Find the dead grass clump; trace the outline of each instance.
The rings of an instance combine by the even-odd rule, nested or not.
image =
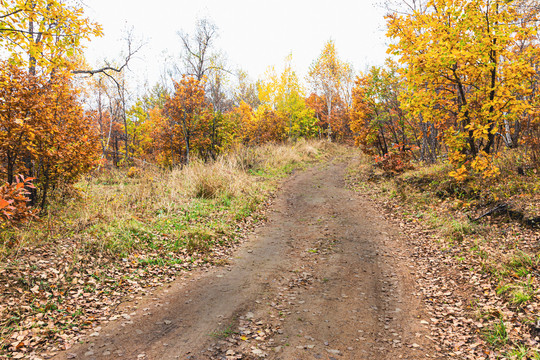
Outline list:
[[[266,144],[254,147],[240,146],[233,151],[221,159],[227,163],[232,167],[242,171],[256,173],[260,171],[267,172],[277,170],[282,170],[301,163],[313,161],[321,157],[327,147],[327,141],[311,140],[307,141],[302,139],[293,144]]]
[[[268,169],[278,169],[283,167],[287,165],[292,165],[297,164],[301,162],[303,158],[301,154],[293,148],[286,146],[277,146],[273,148],[271,147],[266,147],[260,150],[264,151],[261,154],[264,159],[264,167]]]
[[[230,166],[239,170],[244,171],[257,170],[262,166],[261,159],[258,152],[255,148],[243,146],[238,146],[235,150],[221,159],[228,162]]]
[[[319,155],[326,141],[310,141],[300,140],[292,146],[287,144],[268,144],[257,148],[257,152],[262,164],[265,169],[281,169],[305,162],[314,161]]]
[[[236,197],[252,188],[253,182],[246,173],[234,168],[230,162],[221,159],[213,163],[207,164],[200,162],[193,163],[188,167],[181,171],[184,176],[187,195],[199,198],[210,199],[218,198],[223,196],[232,197]]]
[[[294,147],[294,149],[304,156],[310,159],[315,159],[321,155],[322,149],[328,141],[307,141],[303,139],[297,141]]]

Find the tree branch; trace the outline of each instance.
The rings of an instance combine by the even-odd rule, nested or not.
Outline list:
[[[128,54],[125,59],[124,63],[119,67],[114,67],[108,64],[103,67],[98,69],[82,70],[72,70],[72,74],[85,74],[91,76],[101,73],[110,77],[112,76],[106,72],[109,71],[113,71],[117,73],[123,72],[124,68],[128,67],[130,61],[135,54],[140,51],[144,44],[139,45],[136,49],[132,49],[132,40],[130,34],[127,39],[128,43]]]

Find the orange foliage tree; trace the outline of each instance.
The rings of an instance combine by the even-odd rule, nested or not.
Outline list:
[[[5,182],[12,184],[17,174],[30,174],[35,177],[36,191],[32,190],[34,195],[40,195],[41,207],[45,205],[48,192],[60,182],[73,183],[82,174],[90,169],[97,160],[97,140],[90,121],[84,115],[82,107],[77,97],[77,92],[72,86],[69,75],[58,72],[50,78],[31,75],[16,66],[3,63],[0,72],[0,96],[3,100],[0,104],[0,155],[3,160],[0,164],[0,172]]]
[[[352,120],[351,127],[355,133],[356,142],[368,153],[376,152],[381,156],[386,156],[393,148],[403,152],[419,145],[420,132],[417,122],[404,111],[399,97],[402,93],[403,83],[397,74],[395,64],[388,62],[386,67],[373,67],[364,75],[357,78],[352,94],[353,100],[351,111]]]
[[[165,136],[169,137],[169,140],[164,142],[170,156],[169,160],[171,165],[178,163],[189,164],[191,152],[195,150],[204,155],[208,150],[211,144],[210,137],[211,109],[205,98],[204,84],[193,77],[183,76],[180,81],[174,83],[175,93],[166,100],[163,113],[167,120],[164,128]]]
[[[76,3],[59,0],[0,0],[0,49],[10,60],[0,63],[0,176],[4,183],[0,196],[3,214],[10,213],[12,221],[17,221],[14,212],[24,214],[26,205],[36,205],[39,199],[42,208],[46,204],[48,193],[60,183],[73,183],[82,174],[94,165],[96,158],[96,137],[78,99],[78,92],[73,84],[70,73],[82,60],[83,41],[93,36],[102,36],[101,27],[85,17],[82,7]],[[35,188],[30,182],[22,180],[16,174],[22,174],[34,178]]]
[[[328,117],[328,102],[325,95],[319,95],[313,93],[305,99],[306,106],[314,112],[314,116],[316,120],[315,124],[319,131],[319,138],[324,133],[328,134],[330,132],[334,140],[344,141],[348,141],[352,135],[350,127],[350,108],[340,95],[334,96],[331,105],[332,111]]]

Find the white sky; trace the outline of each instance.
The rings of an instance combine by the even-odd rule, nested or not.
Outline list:
[[[253,80],[262,77],[269,66],[281,67],[286,56],[292,51],[294,68],[303,80],[311,63],[317,58],[327,40],[334,39],[340,59],[351,62],[356,70],[363,70],[369,65],[381,65],[386,57],[386,48],[384,10],[372,0],[214,0],[152,0],[87,0],[87,15],[104,26],[105,37],[91,41],[87,49],[87,58],[92,66],[97,66],[103,58],[120,58],[121,49],[126,47],[120,40],[125,29],[133,27],[136,37],[145,39],[147,44],[130,66],[140,85],[145,81],[152,85],[158,81],[165,59],[164,51],[170,55],[178,54],[181,48],[177,31],[182,30],[189,33],[194,33],[195,22],[198,17],[209,17],[218,26],[220,35],[215,45],[225,52],[232,67],[245,69]]]

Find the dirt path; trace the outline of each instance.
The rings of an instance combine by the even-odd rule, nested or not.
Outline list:
[[[395,230],[363,199],[344,187],[345,164],[329,164],[298,173],[286,182],[276,200],[268,220],[238,251],[230,264],[180,281],[157,293],[153,298],[140,300],[117,321],[105,325],[89,337],[88,342],[61,354],[56,358],[99,359],[119,358],[132,359],[248,359],[264,357],[272,359],[427,359],[432,354],[419,311],[420,301],[415,292],[405,248]]]

